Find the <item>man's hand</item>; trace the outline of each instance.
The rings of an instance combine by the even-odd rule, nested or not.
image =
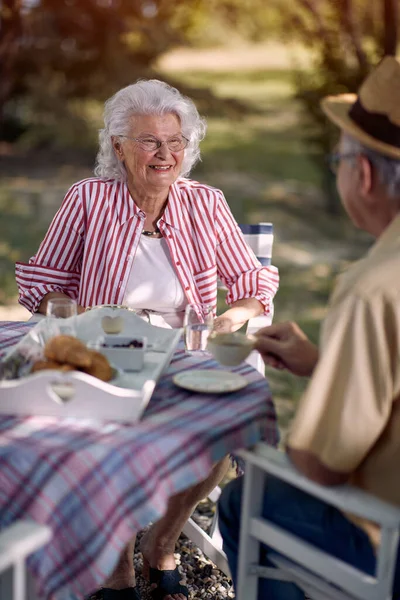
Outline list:
[[[272,325],[262,329],[255,334],[257,339],[255,347],[260,353],[265,363],[276,368],[285,368],[297,375],[303,376],[307,376],[311,375],[318,360],[318,349],[307,337],[297,324],[290,322],[286,322]]]

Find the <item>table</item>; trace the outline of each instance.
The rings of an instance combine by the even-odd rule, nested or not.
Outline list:
[[[133,425],[68,418],[0,416],[0,528],[8,525],[17,519],[28,518],[50,526],[53,532],[53,540],[29,559],[29,567],[37,580],[39,596],[47,600],[78,600],[101,585],[116,564],[120,553],[134,533],[163,516],[169,497],[205,479],[214,463],[232,451],[253,445],[262,439],[273,445],[278,444],[277,420],[267,381],[248,364],[231,369],[245,376],[250,384],[241,391],[218,396],[192,393],[176,387],[172,382],[173,375],[188,368],[222,368],[207,355],[200,359],[186,354],[180,346],[174,356],[168,370],[159,382],[141,421]],[[0,355],[29,331],[31,324],[0,322]]]

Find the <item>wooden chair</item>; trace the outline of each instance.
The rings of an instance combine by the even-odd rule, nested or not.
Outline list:
[[[16,521],[15,523],[4,529],[0,533],[0,600],[38,600],[34,592],[31,580],[26,571],[26,560],[28,556],[46,544],[52,538],[51,530],[46,526],[38,524],[32,521]]]
[[[205,533],[201,527],[191,517],[187,522],[183,530],[186,536],[204,552],[218,567],[222,571],[228,576],[230,576],[229,566],[225,554],[222,549],[222,539],[219,531],[217,513],[215,513],[209,534]],[[268,266],[271,264],[273,241],[273,223],[248,224],[239,225],[247,243],[254,252],[256,256],[263,266]],[[254,333],[260,329],[271,324],[273,313],[271,315],[265,316],[260,316],[249,320],[247,327],[247,333]],[[253,352],[246,361],[264,376],[265,373],[265,366],[263,360],[258,352]],[[208,497],[212,502],[216,503],[221,493],[221,489],[218,485]],[[223,285],[219,285],[220,289],[223,289]]]
[[[332,488],[319,485],[311,481],[294,468],[284,453],[264,444],[258,444],[253,451],[240,451],[240,456],[246,460],[244,493],[242,503],[242,521],[241,525],[238,581],[236,593],[237,600],[256,600],[259,577],[295,582],[310,600],[391,600],[398,545],[400,521],[400,509],[349,485]],[[376,576],[369,575],[322,551],[262,517],[261,512],[265,478],[268,473],[339,509],[370,520],[381,526],[381,544],[377,553]],[[266,543],[271,549],[270,558],[277,568],[258,566],[260,543]]]

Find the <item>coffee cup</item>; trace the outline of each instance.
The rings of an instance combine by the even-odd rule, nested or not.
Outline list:
[[[237,366],[247,358],[254,348],[256,339],[253,335],[247,335],[240,332],[222,333],[212,332],[209,336],[207,342],[207,349],[219,363],[225,366]]]

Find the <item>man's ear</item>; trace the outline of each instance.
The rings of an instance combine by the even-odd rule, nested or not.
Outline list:
[[[357,163],[359,171],[359,188],[360,194],[364,197],[369,196],[372,190],[374,183],[374,173],[372,164],[368,157],[362,154],[357,156]]]

